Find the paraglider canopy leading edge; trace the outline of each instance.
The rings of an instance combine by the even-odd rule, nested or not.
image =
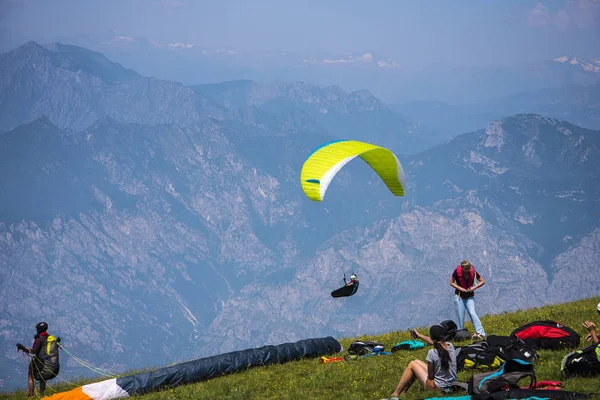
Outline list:
[[[403,186],[404,172],[401,164],[397,157],[388,149],[371,144],[352,140],[336,140],[324,144],[318,147],[311,153],[303,164],[300,177],[302,188],[307,197],[314,201],[323,201],[327,189],[334,176],[351,160],[358,156],[364,160],[379,176],[394,195],[399,196],[404,196],[404,190]]]

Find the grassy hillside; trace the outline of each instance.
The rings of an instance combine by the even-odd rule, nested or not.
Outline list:
[[[418,351],[400,351],[388,356],[371,357],[354,361],[347,361],[323,365],[315,358],[280,365],[261,367],[195,384],[184,386],[136,397],[145,400],[182,399],[311,399],[380,399],[391,394],[398,382],[404,368],[413,359],[425,359],[429,347]],[[595,311],[600,296],[574,302],[515,312],[482,317],[482,322],[488,334],[507,335],[523,324],[536,320],[555,320],[574,329],[582,336],[581,348],[587,344],[583,340],[587,332],[580,324],[586,320],[592,320],[600,327],[600,318]],[[600,377],[562,379],[560,372],[560,362],[568,350],[540,351],[541,360],[536,364],[537,380],[556,380],[564,382],[566,390],[600,394]],[[397,331],[382,335],[350,338],[340,340],[346,350],[353,340],[376,340],[386,344],[386,349],[390,349],[397,342],[410,339],[408,331]],[[405,399],[421,399],[425,397],[434,397],[435,393],[423,391],[417,383],[410,390]],[[46,390],[48,395],[60,391],[68,390],[73,387],[62,382]],[[26,392],[18,392],[1,398],[26,399]],[[464,371],[459,374],[458,380],[467,381],[473,373]],[[424,333],[428,332],[428,327],[422,327],[420,331]],[[472,331],[470,323],[465,327]]]

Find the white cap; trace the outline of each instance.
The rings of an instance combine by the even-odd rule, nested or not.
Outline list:
[[[600,313],[600,303],[598,303],[597,308],[597,309]]]

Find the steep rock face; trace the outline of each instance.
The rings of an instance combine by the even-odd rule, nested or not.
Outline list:
[[[100,54],[76,47],[57,44],[43,47],[32,41],[0,57],[0,131],[7,131],[21,124],[28,123],[42,116],[46,116],[60,128],[82,129],[90,125],[100,117],[107,116],[119,121],[155,124],[176,123],[186,125],[197,123],[207,116],[221,118],[222,110],[194,91],[178,83],[142,77],[136,73],[108,60]]]
[[[78,350],[78,355],[113,369],[138,367],[164,363],[209,351],[198,335],[218,315],[222,303],[247,282],[287,266],[296,249],[293,241],[279,241],[286,251],[265,245],[255,231],[255,226],[284,227],[294,220],[293,211],[298,205],[277,202],[280,195],[278,181],[245,164],[228,142],[219,123],[210,122],[192,127],[124,125],[106,118],[81,133],[60,131],[45,118],[0,136],[0,156],[4,172],[2,186],[12,189],[3,193],[0,232],[2,314],[1,329],[4,343],[16,343],[27,327],[42,319],[51,321],[52,328],[66,339],[65,347]],[[9,359],[18,362],[11,345],[2,350]],[[277,209],[287,210],[277,219]]]
[[[252,284],[224,304],[222,312],[206,331],[205,340],[224,352],[253,343],[273,343],[279,340],[321,334],[344,336],[378,333],[401,329],[438,320],[455,318],[449,281],[454,268],[464,258],[469,259],[488,282],[477,294],[477,309],[482,314],[518,309],[527,304],[532,306],[544,304],[548,282],[546,271],[529,254],[537,246],[523,236],[515,236],[486,222],[477,208],[461,207],[452,210],[436,209],[431,210],[418,207],[391,220],[383,220],[371,226],[342,232],[320,247],[315,257],[299,265],[295,276],[289,284],[279,285],[276,290],[269,286]],[[342,273],[357,272],[361,281],[358,293],[349,298],[334,299],[328,294],[341,284]]]
[[[597,278],[600,267],[599,263],[600,257],[600,229],[596,229],[565,252],[559,255],[553,262],[553,280],[548,290],[548,300],[554,302],[562,302],[595,295],[600,292],[600,283]]]
[[[420,205],[432,205],[441,200],[456,198],[474,190],[478,191],[481,201],[495,205],[499,212],[485,214],[486,220],[505,224],[497,218],[499,214],[517,223],[511,228],[526,235],[542,246],[538,261],[547,268],[553,259],[572,244],[570,240],[579,240],[597,227],[600,213],[595,205],[600,193],[598,165],[600,161],[600,136],[597,131],[588,130],[563,122],[534,115],[520,115],[491,123],[487,129],[459,136],[447,143],[409,158],[407,174],[410,178],[408,196]],[[567,235],[572,239],[563,240]]]

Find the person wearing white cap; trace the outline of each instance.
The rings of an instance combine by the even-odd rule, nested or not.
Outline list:
[[[585,321],[582,325],[587,329],[589,333],[586,337],[586,341],[595,343],[599,343],[600,341],[598,335],[596,331],[596,327],[594,323],[590,321]],[[600,316],[600,302],[597,306],[597,311]]]

